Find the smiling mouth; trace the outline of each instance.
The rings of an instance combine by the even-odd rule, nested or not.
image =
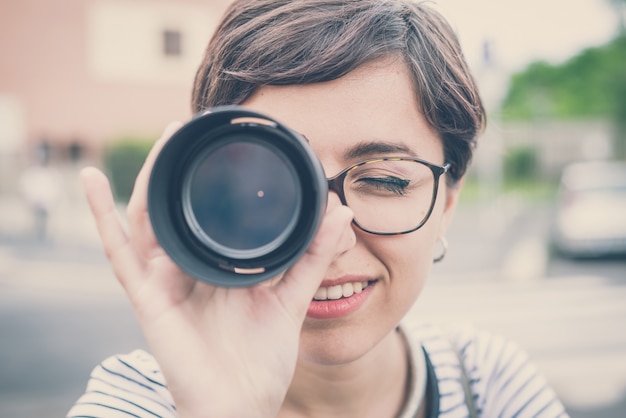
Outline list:
[[[373,282],[363,281],[359,281],[355,282],[349,282],[337,285],[326,287],[319,287],[312,299],[316,301],[335,300],[343,298],[347,298],[355,294],[361,293],[364,289],[373,284]]]

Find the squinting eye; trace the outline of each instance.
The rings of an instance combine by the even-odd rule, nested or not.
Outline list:
[[[410,180],[403,179],[395,177],[368,177],[358,179],[355,183],[357,191],[368,193],[386,191],[388,191],[400,196],[404,195],[409,184],[410,184]]]

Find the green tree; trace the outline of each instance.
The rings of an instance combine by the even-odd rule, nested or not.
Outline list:
[[[104,156],[104,167],[110,179],[116,201],[123,203],[127,203],[131,195],[135,180],[151,147],[154,140],[141,138],[128,137],[118,139],[112,143],[105,149]]]
[[[539,118],[554,119],[604,118],[612,120],[616,128],[616,150],[621,157],[626,157],[626,33],[622,32],[614,39],[602,46],[585,49],[569,60],[559,65],[554,65],[544,62],[534,62],[523,71],[512,76],[508,93],[503,103],[502,114],[504,120],[535,120]]]
[[[503,117],[507,119],[530,120],[539,116],[560,119],[602,117],[611,116],[623,96],[617,94],[615,89],[622,81],[626,73],[626,43],[624,37],[619,37],[602,47],[588,48],[563,64],[554,65],[544,62],[534,62],[523,71],[514,75],[511,80],[510,87],[503,106]]]

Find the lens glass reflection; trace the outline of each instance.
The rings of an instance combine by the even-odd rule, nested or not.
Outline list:
[[[201,157],[193,170],[186,188],[188,195],[186,199],[193,222],[192,229],[205,243],[221,251],[246,251],[278,246],[295,225],[300,204],[300,193],[294,169],[280,152],[269,145],[255,142],[232,142],[214,149]]]

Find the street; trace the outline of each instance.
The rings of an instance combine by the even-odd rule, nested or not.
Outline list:
[[[475,327],[508,337],[525,349],[553,386],[574,418],[623,418],[626,414],[626,281],[626,258],[571,260],[551,256],[548,243],[552,209],[547,205],[528,206],[513,198],[504,198],[486,207],[468,205],[460,208],[449,232],[450,249],[443,263],[434,266],[429,285],[414,308],[415,314],[438,323],[456,322],[460,319],[471,322]]]
[[[434,267],[430,281],[412,313],[412,317],[442,323],[470,320],[476,328],[507,336],[525,348],[553,386],[574,418],[616,418],[626,416],[626,275],[626,261],[606,260],[587,262],[551,259],[539,249],[545,237],[546,211],[525,212],[508,204],[486,216],[481,208],[461,208],[449,236],[450,246],[446,259]],[[91,369],[107,356],[146,347],[138,325],[120,287],[112,275],[92,230],[41,244],[0,230],[0,416],[10,418],[45,416],[63,416],[83,390]],[[72,224],[85,225],[74,218]],[[58,224],[53,231],[64,229]]]
[[[469,321],[476,328],[505,336],[513,340],[526,350],[564,402],[573,417],[624,417],[626,413],[626,334],[623,329],[626,318],[626,285],[601,278],[580,276],[569,278],[557,278],[531,283],[481,283],[434,285],[427,289],[415,308],[415,314],[422,319],[430,319],[437,323],[454,323],[460,320]]]

